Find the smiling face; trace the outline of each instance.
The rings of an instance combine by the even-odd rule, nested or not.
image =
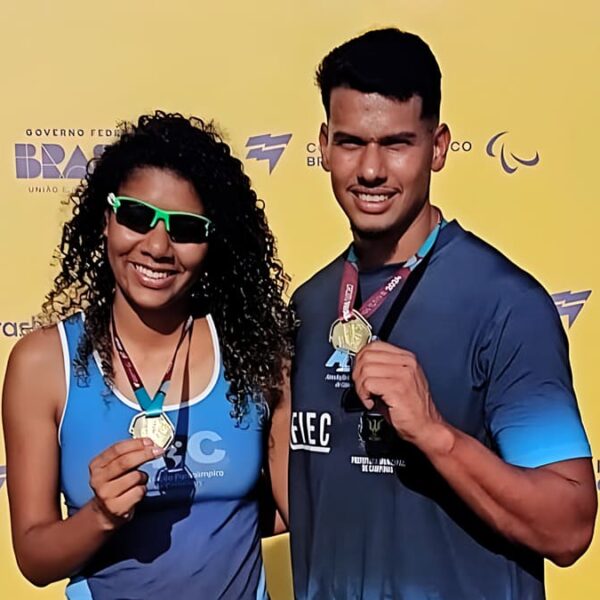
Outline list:
[[[402,103],[375,93],[365,93],[345,88],[333,88],[330,99],[330,114],[328,122],[321,127],[320,140],[324,169],[330,172],[333,191],[350,222],[355,235],[360,238],[371,239],[393,235],[401,236],[417,218],[429,201],[430,172],[440,170],[444,164],[450,135],[445,125],[437,125],[435,119],[421,119],[422,101],[417,95]]]
[[[175,243],[169,237],[163,221],[159,221],[154,228],[144,234],[138,233],[117,222],[115,214],[108,210],[106,230],[108,259],[116,280],[117,292],[124,295],[131,304],[145,310],[175,309],[187,305],[190,289],[197,279],[208,250],[208,243]],[[168,170],[147,167],[134,170],[116,191],[120,195],[127,196],[144,201],[164,210],[173,210],[204,214],[204,207],[191,183]]]

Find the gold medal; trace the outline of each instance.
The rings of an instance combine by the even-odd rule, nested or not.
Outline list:
[[[129,432],[133,438],[149,438],[158,446],[164,449],[168,448],[171,444],[175,436],[175,429],[169,418],[162,412],[155,416],[151,416],[145,413],[140,413],[134,416],[129,427]]]
[[[372,338],[372,330],[370,325],[366,319],[357,311],[353,310],[349,320],[338,319],[332,324],[329,335],[329,340],[335,349],[347,352],[352,355],[356,354],[370,342]]]

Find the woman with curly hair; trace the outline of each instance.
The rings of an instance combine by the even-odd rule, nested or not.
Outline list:
[[[294,319],[282,297],[288,280],[278,259],[261,201],[257,197],[242,166],[212,126],[198,119],[158,112],[121,127],[121,135],[89,168],[84,180],[72,195],[73,217],[64,226],[58,257],[61,267],[41,312],[46,325],[19,341],[10,356],[5,381],[3,414],[7,452],[7,469],[14,549],[22,573],[39,586],[70,576],[67,598],[126,599],[203,598],[257,599],[267,597],[260,550],[258,486],[263,464],[263,449],[268,447],[271,469],[286,469],[279,448],[287,448],[289,408],[282,379],[290,354]],[[287,489],[274,494],[285,512]],[[62,518],[59,500],[62,491],[68,514]]]

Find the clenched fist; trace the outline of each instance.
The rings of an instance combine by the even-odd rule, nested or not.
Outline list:
[[[356,358],[352,375],[358,396],[367,410],[374,410],[382,414],[402,438],[419,446],[421,441],[429,432],[429,425],[440,423],[442,419],[435,406],[431,397],[427,380],[416,358],[412,353],[382,341],[374,341],[361,350]]]

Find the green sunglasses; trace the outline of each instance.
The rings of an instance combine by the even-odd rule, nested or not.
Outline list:
[[[118,223],[140,234],[145,234],[155,227],[159,221],[163,221],[166,230],[171,240],[176,243],[205,243],[214,231],[214,226],[210,219],[202,215],[179,211],[166,211],[146,202],[127,196],[120,196],[110,193],[107,199],[108,203],[112,208]]]

